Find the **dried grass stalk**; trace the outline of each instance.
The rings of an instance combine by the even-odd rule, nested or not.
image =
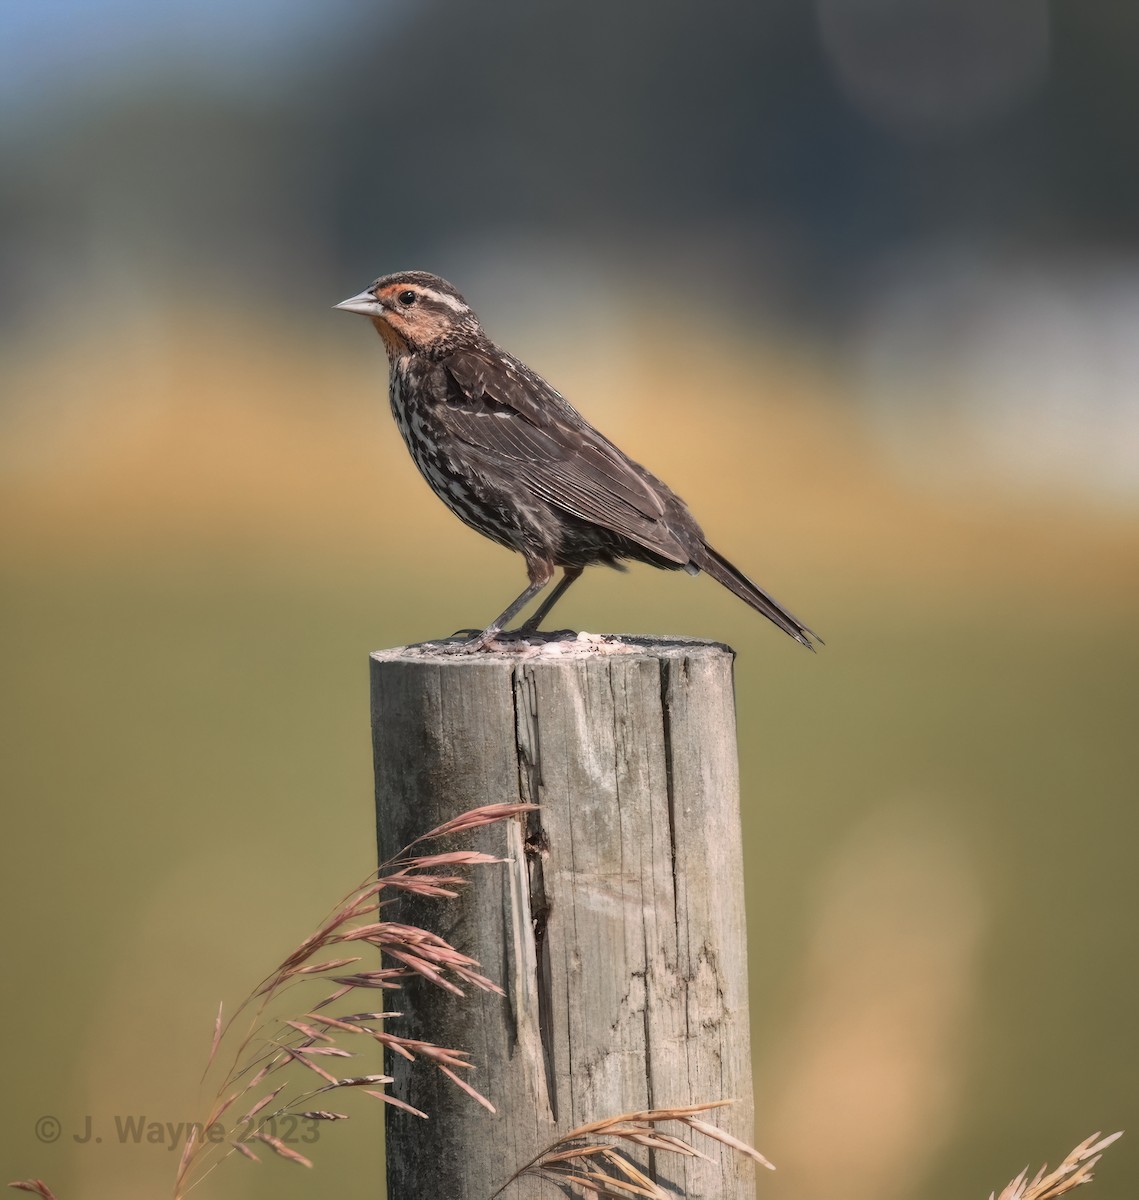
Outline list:
[[[44,1181],[37,1179],[14,1181],[7,1185],[11,1188],[30,1192],[39,1196],[44,1200],[56,1200],[56,1197]]]
[[[322,1012],[354,991],[391,990],[416,975],[461,997],[468,986],[502,994],[498,985],[478,972],[479,963],[428,929],[382,920],[383,907],[393,893],[409,893],[448,900],[458,895],[471,870],[503,860],[481,852],[462,850],[415,854],[414,847],[450,834],[469,831],[532,811],[534,804],[483,805],[427,832],[345,897],[312,933],[267,976],[225,1023],[219,1008],[211,1040],[209,1064],[232,1044],[231,1064],[202,1127],[209,1128],[239,1099],[246,1101],[239,1134],[226,1146],[191,1135],[184,1149],[175,1183],[173,1200],[177,1200],[234,1151],[260,1162],[247,1143],[257,1140],[288,1161],[311,1167],[311,1161],[266,1129],[270,1123],[290,1113],[308,1120],[337,1121],[348,1115],[310,1107],[313,1097],[359,1087],[368,1095],[424,1118],[428,1115],[381,1090],[393,1080],[381,1074],[333,1075],[317,1059],[356,1057],[355,1052],[335,1043],[341,1035],[362,1036],[410,1060],[425,1059],[468,1095],[494,1112],[490,1102],[456,1073],[473,1069],[467,1052],[389,1033],[381,1023],[400,1014],[375,1011],[332,1015]],[[280,1021],[267,1016],[268,1007],[284,990],[315,980],[336,988],[296,1017]],[[334,948],[356,946],[382,952],[393,965],[347,974],[336,973],[361,961],[361,956],[339,956]],[[292,1066],[287,1080],[258,1096],[265,1079]],[[297,1078],[307,1073],[315,1086],[282,1096]],[[234,1024],[245,1011],[250,1013],[247,1029],[238,1036]],[[39,1181],[28,1181],[23,1190],[34,1190]]]
[[[674,1200],[673,1195],[635,1165],[621,1149],[621,1143],[658,1152],[705,1159],[709,1156],[687,1141],[657,1129],[658,1124],[676,1122],[754,1159],[757,1163],[774,1171],[774,1166],[754,1148],[696,1116],[732,1103],[730,1099],[700,1104],[627,1113],[578,1127],[559,1139],[513,1174],[491,1199],[498,1197],[512,1184],[525,1177],[538,1178],[605,1200],[626,1200],[630,1196],[659,1200]]]
[[[989,1200],[1052,1200],[1094,1179],[1093,1170],[1104,1150],[1122,1136],[1122,1130],[1102,1138],[1098,1131],[1075,1147],[1055,1170],[1049,1173],[1045,1164],[1029,1182],[1027,1167],[1004,1188],[998,1198],[991,1194]]]
[[[283,1158],[309,1168],[313,1166],[312,1161],[292,1149],[279,1139],[262,1131],[250,1135],[267,1145]]]

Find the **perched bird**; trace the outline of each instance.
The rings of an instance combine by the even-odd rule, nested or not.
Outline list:
[[[558,566],[564,574],[521,630],[534,631],[586,566],[598,563],[616,566],[628,558],[666,569],[706,572],[810,650],[821,639],[711,547],[681,498],[597,431],[546,381],[486,337],[474,312],[451,283],[429,273],[416,271],[386,275],[335,308],[368,316],[385,343],[390,365],[390,401],[395,420],[415,463],[433,490],[461,520],[491,539],[524,555],[530,585],[482,632],[460,647],[472,651],[486,647],[551,581]]]

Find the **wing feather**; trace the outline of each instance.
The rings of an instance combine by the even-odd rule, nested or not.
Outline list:
[[[692,557],[669,524],[668,518],[688,512],[666,486],[631,460],[593,428],[546,382],[506,355],[490,357],[473,349],[452,354],[443,365],[454,385],[452,402],[440,407],[439,418],[453,435],[477,452],[484,465],[508,474],[511,481],[521,482],[549,504],[634,541],[669,560],[686,565]]]

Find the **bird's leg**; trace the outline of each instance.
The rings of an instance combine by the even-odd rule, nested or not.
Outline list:
[[[534,614],[520,627],[520,632],[528,633],[538,630],[542,622],[571,585],[581,576],[584,568],[580,567],[566,567],[562,577]]]
[[[461,651],[468,653],[476,652],[491,643],[508,623],[547,586],[554,573],[554,565],[547,560],[534,559],[527,562],[529,581],[527,588],[483,631],[461,645]]]

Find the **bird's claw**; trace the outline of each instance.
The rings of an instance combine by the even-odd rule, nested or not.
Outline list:
[[[497,647],[497,639],[502,635],[502,631],[493,628],[485,630],[473,629],[458,630],[447,639],[438,643],[430,643],[437,653],[453,655],[464,655],[477,653],[484,649],[493,649]]]

